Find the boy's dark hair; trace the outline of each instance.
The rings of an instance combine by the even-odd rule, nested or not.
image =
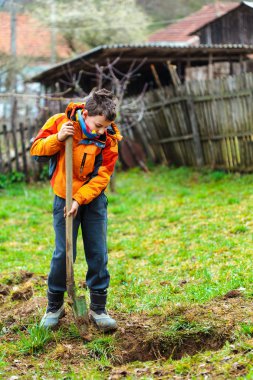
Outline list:
[[[99,90],[94,89],[88,96],[86,99],[86,102],[85,107],[88,112],[88,115],[91,116],[104,115],[106,120],[110,121],[114,121],[116,117],[116,113],[117,99],[115,95],[110,91],[104,88]]]

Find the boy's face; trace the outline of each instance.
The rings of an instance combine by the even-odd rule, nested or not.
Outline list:
[[[106,120],[104,115],[88,116],[88,111],[86,110],[84,110],[83,115],[85,122],[90,130],[95,132],[100,135],[104,134],[107,129],[111,124],[111,121]]]

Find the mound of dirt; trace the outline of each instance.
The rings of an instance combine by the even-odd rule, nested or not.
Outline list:
[[[10,292],[10,287],[6,285],[0,284],[0,295],[7,296]]]
[[[33,275],[33,273],[23,270],[18,271],[20,272],[12,272],[8,277],[4,279],[4,282],[8,285],[17,285],[25,282],[30,279]]]
[[[33,295],[33,289],[31,284],[30,283],[26,283],[24,286],[20,286],[14,287],[11,295],[11,299],[14,300],[29,300]]]

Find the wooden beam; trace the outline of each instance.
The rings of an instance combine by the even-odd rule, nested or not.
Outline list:
[[[208,95],[195,95],[193,101],[194,99],[194,103],[210,101],[210,100],[217,101],[221,99],[238,98],[248,96],[252,96],[252,91],[248,90],[244,90],[239,92],[229,93],[227,92],[222,94]],[[183,101],[187,101],[187,96],[185,95],[183,96],[173,97],[173,98],[153,103],[145,108],[147,111],[165,106],[166,105],[179,103]]]
[[[247,71],[247,67],[245,57],[242,55],[240,55],[240,65],[241,73],[245,73]]]
[[[159,88],[162,88],[162,86],[159,76],[155,67],[154,64],[151,64],[150,67],[154,78],[156,83]]]
[[[190,96],[187,100],[187,108],[191,127],[193,136],[195,154],[196,158],[196,162],[198,167],[202,167],[204,164],[204,159],[201,142],[195,113],[194,104],[194,103],[191,97]]]
[[[213,79],[213,55],[211,54],[209,54],[208,61],[208,79],[211,80]]]
[[[162,139],[154,142],[154,144],[163,144],[173,142],[188,140],[193,139],[193,135],[191,134],[189,135],[179,136],[175,136],[167,138]]]
[[[165,62],[169,60],[173,65],[177,62],[204,62],[208,63],[209,59],[208,55],[204,56],[193,56],[195,57],[179,56],[175,57],[175,55],[167,55],[169,56],[159,57],[145,57],[148,59],[144,62],[147,63],[152,63]],[[220,61],[225,61],[223,60],[231,61],[240,62],[239,54],[237,55],[231,55],[227,54],[229,55],[222,55],[220,56],[212,55],[213,59],[212,57],[213,62]],[[142,62],[144,57],[140,58],[130,57],[121,57],[119,63],[124,62],[131,62],[134,60],[137,62]],[[102,61],[97,61],[101,65],[105,63]],[[92,64],[94,62],[88,61]],[[112,59],[117,57],[111,57]]]
[[[167,65],[171,78],[172,82],[174,86],[175,87],[179,87],[177,86],[181,85],[181,82],[177,72],[177,67],[176,65],[172,65],[170,61],[167,61]]]

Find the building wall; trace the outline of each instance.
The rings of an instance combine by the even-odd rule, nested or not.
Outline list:
[[[211,23],[202,29],[197,33],[200,38],[200,43],[203,44],[253,44],[253,8],[252,8],[243,4],[241,6],[230,12],[222,17]]]

